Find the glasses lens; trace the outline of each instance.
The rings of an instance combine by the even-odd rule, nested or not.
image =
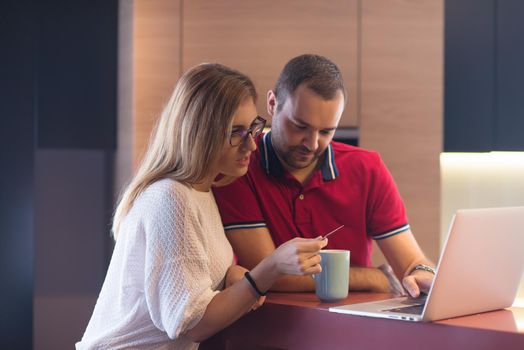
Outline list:
[[[235,132],[231,134],[230,139],[230,145],[234,147],[238,146],[242,141],[244,137],[243,132],[242,134],[238,132]]]
[[[262,133],[266,123],[266,120],[263,118],[259,116],[258,115],[254,122],[254,126],[253,127],[255,135],[253,136],[257,136],[261,134]]]
[[[265,124],[264,122],[263,122],[259,124],[254,126],[253,129],[252,134],[253,138],[255,138],[260,135],[263,131]]]
[[[254,139],[262,133],[265,126],[266,120],[258,115],[257,118],[254,120],[249,129],[242,131],[238,131],[231,134],[230,139],[230,146],[235,147],[246,141],[249,134]]]

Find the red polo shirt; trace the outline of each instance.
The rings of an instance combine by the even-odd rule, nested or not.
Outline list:
[[[332,141],[326,150],[319,168],[313,175],[308,183],[303,185],[283,168],[275,153],[271,140],[271,132],[261,136],[257,141],[257,150],[253,152],[247,174],[226,187],[213,189],[225,230],[267,227],[276,246],[296,237],[314,238],[327,233],[341,225],[345,225],[341,230],[329,238],[328,249],[347,249],[351,251],[351,264],[359,266],[371,266],[372,239],[384,239],[409,229],[404,205],[393,179],[378,153]]]

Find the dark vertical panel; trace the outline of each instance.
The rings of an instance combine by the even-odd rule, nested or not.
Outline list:
[[[496,116],[495,141],[494,150],[524,150],[524,19],[524,0],[504,0],[497,2],[497,80],[496,99],[497,103]]]
[[[100,150],[45,149],[35,151],[35,206],[34,332],[35,350],[54,349],[67,349],[81,339],[91,315],[107,270],[107,250],[111,247],[109,234],[112,197],[112,180],[111,152]]]
[[[494,109],[495,67],[494,52],[495,54],[494,14],[495,4],[494,0],[446,0],[445,5],[445,100],[444,151],[488,151],[492,149],[492,125]]]
[[[38,150],[35,154],[35,245],[35,283],[34,288],[35,296],[98,295],[106,272],[106,253],[104,248],[109,234],[109,222],[106,214],[108,193],[112,190],[106,187],[107,168],[105,151],[91,150],[60,150]]]
[[[38,140],[38,148],[114,149],[116,134],[116,75],[117,53],[117,0],[74,1],[56,0],[40,2],[39,54],[40,94]]]
[[[0,345],[1,349],[32,349],[33,275],[33,173],[34,125],[33,119],[34,101],[34,29],[33,25],[34,17],[32,1],[28,0],[0,1],[0,46],[0,221]]]
[[[60,227],[60,215],[67,215],[70,230],[72,221],[80,216],[87,224],[75,233],[82,244],[68,236],[64,240],[57,230],[48,238],[49,231],[39,238],[45,240],[43,247],[49,247],[65,254],[46,257],[38,267],[52,277],[45,284],[45,301],[60,301],[63,295],[66,302],[57,306],[70,306],[75,310],[83,310],[97,294],[106,269],[105,253],[107,244],[111,203],[111,187],[112,169],[109,161],[116,143],[116,56],[117,0],[70,3],[65,0],[39,2],[32,0],[2,0],[0,4],[0,224],[0,349],[31,349],[35,344],[45,348],[58,348],[33,343],[33,321],[33,294],[35,235],[35,216],[45,220],[47,213],[59,214],[50,230]],[[96,169],[90,168],[93,162],[75,159],[75,154],[69,157],[70,162],[56,164],[56,159],[40,158],[38,164],[44,171],[35,173],[34,162],[38,136],[41,148],[78,149],[97,149]],[[81,249],[89,246],[99,256],[82,257],[83,277],[74,274],[74,248]],[[48,180],[63,196],[59,198],[44,184],[36,206],[34,182],[41,184]],[[62,339],[79,338],[81,334],[62,334],[66,328],[60,328],[57,333]],[[56,315],[51,312],[45,314],[42,319],[48,326]],[[56,179],[45,178],[51,171],[48,166],[61,173]],[[77,199],[90,209],[82,212],[75,204]],[[64,318],[64,323],[87,317]],[[83,323],[70,329],[86,329]],[[83,198],[71,198],[79,193],[84,193]],[[60,280],[59,276],[68,277],[69,281]],[[49,224],[42,224],[42,229],[50,228]]]
[[[107,250],[111,248],[109,233],[112,204],[112,155],[116,146],[117,38],[118,0],[73,1],[62,0],[36,1],[38,16],[37,46],[38,98],[36,131],[35,174],[35,241],[34,329],[35,349],[59,349],[71,347],[82,337],[107,269]]]
[[[36,131],[35,173],[35,240],[34,329],[35,349],[60,349],[70,347],[82,337],[106,272],[112,197],[111,183],[113,175],[111,160],[116,144],[117,38],[118,0],[73,1],[63,0],[36,1],[38,16],[37,46],[38,98]]]

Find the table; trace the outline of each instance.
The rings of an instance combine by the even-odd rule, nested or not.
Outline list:
[[[320,302],[313,293],[270,293],[262,307],[248,314],[216,335],[201,344],[200,349],[226,349],[230,350],[241,349],[267,349],[388,349],[495,349],[499,350],[524,349],[524,308],[512,308],[428,323],[422,322],[412,322],[347,315],[329,312],[328,307],[390,298],[390,294],[368,293],[350,293],[346,299],[338,303],[329,304]]]

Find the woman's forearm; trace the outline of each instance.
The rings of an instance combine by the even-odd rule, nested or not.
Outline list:
[[[249,272],[258,290],[263,293],[269,289],[283,274],[302,275],[308,275],[320,272],[320,257],[317,252],[327,244],[327,239],[313,239],[295,238],[281,245],[270,255],[266,257]],[[241,277],[240,280],[216,295],[209,304],[203,317],[197,325],[186,333],[193,341],[201,341],[221,330],[235,321],[252,308],[260,296],[247,279]]]
[[[196,342],[200,342],[213,335],[234,322],[250,310],[258,299],[259,296],[254,289],[246,279],[242,278],[237,282],[215,295],[207,307],[204,315],[197,325],[185,333],[192,340]],[[278,278],[280,274],[275,268],[271,261],[271,257],[267,257],[250,272],[251,276],[255,281],[260,291],[267,291]]]

